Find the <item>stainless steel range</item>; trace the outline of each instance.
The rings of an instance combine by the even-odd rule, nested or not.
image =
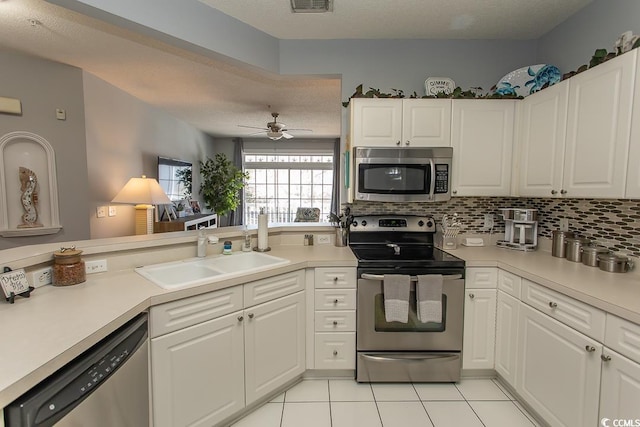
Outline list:
[[[464,261],[434,247],[435,221],[430,217],[408,216],[356,216],[350,228],[350,247],[358,259],[357,308],[357,350],[356,381],[361,382],[453,382],[459,380],[462,363],[463,316],[464,294]],[[438,321],[426,321],[420,314],[417,288],[421,282],[435,277],[440,282],[441,290],[434,299],[442,313]],[[391,321],[385,310],[391,311],[385,300],[385,288],[388,295],[395,292],[393,277],[405,282],[398,285],[408,290],[408,312],[405,319]]]

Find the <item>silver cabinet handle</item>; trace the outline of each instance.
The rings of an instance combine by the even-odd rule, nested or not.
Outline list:
[[[338,301],[340,300],[336,299],[333,301],[334,305],[336,305],[340,302]]]
[[[554,195],[558,193],[557,190],[551,190],[551,194]]]
[[[338,351],[336,350],[333,351],[333,356],[337,356],[338,355]]]
[[[452,193],[453,194],[457,194],[457,190],[453,190]]]
[[[586,345],[585,348],[587,352],[595,352],[596,350],[596,348],[592,346]]]
[[[410,145],[410,140],[407,140],[406,143],[407,146]]]
[[[245,318],[241,315],[237,317],[237,320],[240,322],[242,322],[244,319]]]
[[[611,361],[611,356],[607,355],[601,355],[601,359],[603,362],[607,362]]]
[[[564,195],[565,194],[567,194],[567,190],[562,189],[560,193]]]
[[[472,293],[470,293],[469,296],[470,299],[474,299],[475,297],[476,296]]]
[[[338,277],[334,277],[333,279],[334,283],[337,283],[339,279]]]
[[[333,325],[336,326],[338,325],[338,322],[337,321],[333,321]]]
[[[396,143],[397,146],[401,145],[401,141],[399,139]]]
[[[554,302],[549,302],[549,307],[552,308],[557,308],[558,304]]]
[[[253,313],[249,313],[248,316],[251,320],[252,319],[254,318],[254,314]]]

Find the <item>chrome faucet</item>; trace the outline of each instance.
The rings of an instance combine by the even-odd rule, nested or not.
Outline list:
[[[204,231],[205,230],[201,230],[198,237],[197,244],[197,257],[205,257],[207,252],[207,245],[212,244],[218,243],[219,240],[217,236],[211,236],[213,235],[207,236]]]
[[[396,245],[398,244],[391,243],[387,243],[386,246],[394,249],[394,255],[400,255],[400,246]]]

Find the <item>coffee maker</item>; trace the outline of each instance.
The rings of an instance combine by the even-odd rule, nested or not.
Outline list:
[[[534,251],[537,247],[537,236],[538,232],[537,209],[504,208],[500,210],[505,223],[505,239],[496,241],[498,246],[516,250],[527,251]]]

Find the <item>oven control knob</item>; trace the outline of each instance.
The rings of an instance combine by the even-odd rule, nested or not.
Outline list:
[[[420,227],[424,226],[424,221],[420,220],[418,223],[419,228]]]
[[[353,221],[351,225],[354,227],[357,227],[358,226],[358,222],[357,221]]]
[[[367,225],[367,221],[366,220],[362,220],[361,224],[363,227]]]
[[[428,221],[426,224],[428,228],[432,228],[434,224],[433,223],[432,221]]]

